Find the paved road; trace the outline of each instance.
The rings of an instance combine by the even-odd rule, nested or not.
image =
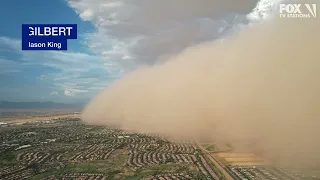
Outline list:
[[[235,179],[231,177],[228,172],[224,169],[222,164],[217,161],[219,160],[215,160],[217,159],[212,155],[204,148],[199,144],[197,142],[197,146],[205,153],[206,157],[210,159],[218,169],[219,170],[221,171],[226,178],[228,180],[233,180]]]

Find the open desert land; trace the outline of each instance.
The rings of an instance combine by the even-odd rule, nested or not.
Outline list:
[[[198,142],[198,143],[201,147],[205,149],[209,152],[229,152],[233,150],[233,148],[230,144],[226,144],[218,143],[220,144],[210,142],[206,142],[200,141],[202,142]]]
[[[244,153],[228,152],[225,152],[221,153],[217,153],[217,155],[221,160],[224,164],[229,165],[266,165],[267,163],[265,160],[260,157],[259,157],[252,153]]]
[[[56,119],[74,118],[79,118],[80,116],[79,114],[73,113],[71,114],[59,115],[47,116],[35,117],[25,118],[13,119],[6,121],[3,122],[8,123],[20,123],[31,122],[44,121],[48,121]]]
[[[52,110],[35,110],[15,109],[0,109],[0,121],[2,122],[9,121],[13,121],[20,122],[26,120],[42,120],[56,118],[61,118],[72,115],[76,114],[80,114],[79,109],[72,109]]]
[[[304,171],[290,170],[285,168],[273,166],[270,162],[260,157],[253,153],[247,152],[234,152],[231,147],[228,151],[224,147],[224,152],[218,149],[223,149],[213,143],[206,143],[199,146],[206,155],[216,166],[224,175],[226,179],[247,180],[251,180],[280,179],[290,179],[294,180],[299,179],[320,179],[318,173],[314,171],[312,173]],[[225,147],[230,147],[230,145],[224,146]],[[214,151],[212,147],[216,147]]]

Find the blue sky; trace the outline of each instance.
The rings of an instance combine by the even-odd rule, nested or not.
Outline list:
[[[0,7],[0,20],[1,24],[0,33],[0,100],[15,101],[50,101],[74,103],[81,103],[86,102],[106,87],[110,86],[113,82],[141,65],[157,64],[165,61],[170,57],[179,53],[185,49],[196,44],[219,39],[239,31],[249,23],[253,22],[265,17],[276,3],[268,0],[243,0],[236,5],[233,0],[220,0],[217,7],[216,1],[200,0],[164,0],[160,1],[154,0],[51,0],[3,0]],[[68,40],[68,51],[21,51],[21,24],[43,24],[78,24],[78,40]]]
[[[101,58],[97,55],[91,52],[85,44],[86,35],[96,31],[95,26],[89,21],[83,21],[73,9],[68,4],[66,0],[33,0],[29,1],[13,0],[1,2],[0,11],[0,20],[1,24],[0,33],[0,100],[15,101],[47,101],[70,102],[74,103],[86,101],[101,89],[106,86],[107,80],[107,73],[103,65]],[[63,52],[55,51],[37,51],[33,52],[25,51],[21,51],[21,24],[25,23],[36,24],[44,23],[48,24],[52,23],[61,24],[67,23],[78,24],[78,40],[68,40],[68,51]],[[88,87],[94,88],[89,92]]]

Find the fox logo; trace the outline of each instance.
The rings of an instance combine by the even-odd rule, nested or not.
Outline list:
[[[317,14],[317,4],[304,4],[305,8],[306,8],[304,12],[301,10],[302,4],[280,4],[280,17],[303,17],[312,18],[310,17],[316,18]],[[310,12],[306,13],[306,11],[307,10]]]
[[[317,11],[316,13],[317,10],[317,5],[316,4],[312,4],[312,6],[309,4],[305,4],[306,7],[310,13],[313,17],[317,17],[316,16]]]

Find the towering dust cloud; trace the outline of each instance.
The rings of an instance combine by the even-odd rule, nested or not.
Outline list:
[[[216,142],[229,143],[238,148],[258,152],[267,157],[278,162],[297,166],[314,167],[320,164],[320,94],[320,34],[320,20],[316,19],[278,19],[249,27],[238,35],[220,42],[215,42],[203,44],[190,48],[161,64],[150,67],[142,67],[122,78],[93,99],[85,109],[82,116],[84,121],[93,124],[111,125],[140,132],[147,132],[163,134],[184,138],[211,139]]]

